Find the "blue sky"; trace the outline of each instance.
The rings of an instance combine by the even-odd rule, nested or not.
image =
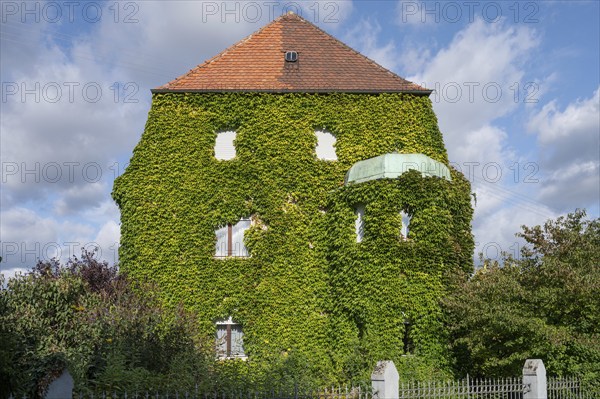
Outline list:
[[[34,264],[37,259],[79,254],[79,247],[100,246],[103,259],[116,262],[119,237],[119,212],[110,196],[114,177],[123,171],[143,130],[151,99],[149,90],[178,76],[256,30],[284,12],[293,10],[360,52],[407,79],[436,90],[431,96],[452,164],[463,171],[471,181],[477,198],[473,227],[478,251],[494,259],[500,250],[516,253],[522,244],[514,235],[523,224],[533,225],[584,207],[591,218],[600,216],[600,122],[599,99],[600,73],[600,1],[311,1],[290,2],[260,1],[217,1],[1,2],[0,72],[2,85],[0,108],[1,201],[0,212],[1,271],[10,274]]]

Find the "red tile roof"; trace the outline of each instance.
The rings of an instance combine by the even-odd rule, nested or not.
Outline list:
[[[428,95],[431,91],[400,77],[354,50],[296,14],[286,14],[276,19],[261,29],[178,78],[153,90],[153,92],[226,92],[235,91],[260,92],[364,92],[370,93],[393,92],[405,92]],[[284,56],[286,51],[295,51],[299,54],[297,62],[286,62]]]

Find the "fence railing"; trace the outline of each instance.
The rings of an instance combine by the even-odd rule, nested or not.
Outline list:
[[[210,392],[202,392],[197,389],[189,391],[171,392],[145,391],[130,392],[124,391],[111,391],[79,393],[74,393],[73,399],[373,399],[373,394],[370,387],[352,386],[342,386],[340,387],[333,387],[316,390],[306,390],[296,389],[284,391],[275,390],[269,391],[232,391]]]
[[[458,399],[462,398],[477,399],[522,399],[525,387],[521,378],[516,378],[496,379],[486,378],[484,379],[466,379],[455,381],[430,381],[422,382],[400,383],[399,390],[399,399]]]
[[[172,392],[144,391],[114,391],[75,393],[72,399],[377,399],[370,387],[352,386],[341,386],[315,390],[257,391],[202,392],[197,389],[189,391]],[[521,378],[495,378],[467,379],[451,381],[427,381],[399,382],[399,399],[523,399],[524,393],[528,388]],[[585,393],[579,378],[555,378],[549,377],[547,383],[548,399],[593,399],[592,393]]]
[[[598,393],[594,394],[586,390],[580,379],[574,377],[566,378],[556,378],[548,377],[547,383],[548,399],[592,399],[596,398]]]

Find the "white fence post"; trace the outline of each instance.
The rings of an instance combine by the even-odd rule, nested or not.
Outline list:
[[[378,361],[378,362],[371,376],[372,385],[374,393],[379,399],[399,399],[399,375],[393,361]]]
[[[523,368],[523,378],[524,392],[523,399],[547,399],[547,384],[545,367],[541,359],[527,359]]]

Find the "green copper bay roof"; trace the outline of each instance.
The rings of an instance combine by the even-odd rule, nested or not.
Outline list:
[[[431,158],[423,154],[409,154],[390,153],[357,162],[350,169],[346,174],[345,185],[386,178],[396,178],[410,170],[417,170],[424,176],[429,177],[436,176],[451,181],[450,170],[446,165]]]

